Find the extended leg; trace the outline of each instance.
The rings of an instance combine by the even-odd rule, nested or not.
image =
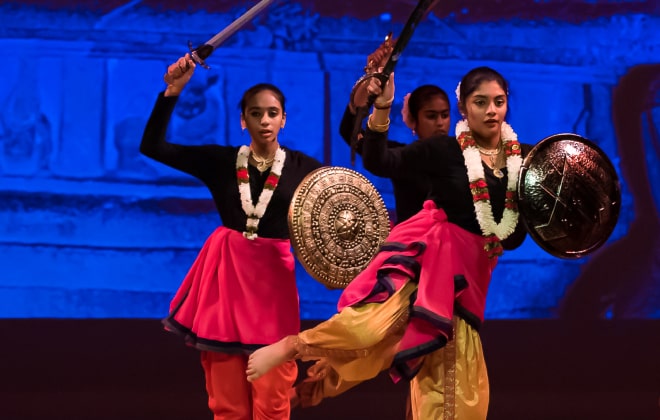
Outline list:
[[[298,340],[298,336],[288,336],[275,343],[261,348],[252,353],[249,358],[246,372],[248,381],[252,382],[264,375],[273,368],[282,364],[287,361],[294,359],[297,352],[296,347]]]

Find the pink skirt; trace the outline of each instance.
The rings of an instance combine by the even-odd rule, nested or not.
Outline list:
[[[295,335],[300,331],[299,302],[294,270],[295,266],[289,240],[265,238],[247,239],[239,232],[220,226],[208,238],[171,302],[169,316],[162,321],[166,329],[181,334],[190,345],[202,350],[225,352],[250,352],[258,348],[275,342],[288,335]]]
[[[409,320],[394,359],[395,376],[413,377],[419,367],[420,357],[443,347],[453,335],[452,317],[457,314],[477,328],[483,319],[486,295],[493,270],[497,262],[496,258],[490,259],[484,249],[485,239],[448,222],[445,212],[441,209],[437,209],[432,201],[427,201],[419,213],[394,228],[379,252],[366,269],[353,280],[344,291],[338,304],[338,310],[363,303],[384,301],[409,281],[417,282],[417,291],[411,298]]]

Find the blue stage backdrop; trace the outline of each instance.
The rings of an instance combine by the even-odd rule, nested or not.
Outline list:
[[[140,156],[137,145],[157,93],[165,87],[162,78],[166,65],[187,51],[187,42],[201,43],[245,11],[253,2],[225,1],[34,1],[0,4],[0,46],[4,54],[0,100],[0,317],[114,318],[119,317],[162,318],[167,312],[170,300],[208,234],[220,223],[206,189],[193,179]],[[499,70],[511,83],[510,122],[523,142],[534,143],[554,133],[573,132],[593,140],[610,156],[621,178],[623,198],[620,220],[606,246],[581,261],[553,258],[528,239],[522,247],[501,257],[489,293],[486,318],[660,318],[660,224],[658,220],[660,165],[660,22],[657,1],[567,0],[488,2],[474,0],[441,2],[419,26],[397,69],[397,90],[391,138],[407,141],[414,139],[399,117],[403,95],[422,83],[439,84],[452,96],[460,76],[473,67],[486,64]],[[288,97],[288,121],[280,141],[330,164],[350,167],[349,151],[337,130],[352,85],[361,74],[365,59],[390,30],[398,35],[415,1],[356,2],[344,0],[280,1],[275,4],[211,55],[209,71],[199,68],[177,107],[170,131],[172,140],[187,144],[213,143],[239,145],[250,141],[241,133],[237,103],[245,88],[260,81],[276,83]],[[320,320],[332,314],[340,291],[327,289],[310,278],[299,265],[298,280],[303,318]],[[359,161],[355,168],[372,179],[390,207],[393,203],[390,182],[367,174]]]

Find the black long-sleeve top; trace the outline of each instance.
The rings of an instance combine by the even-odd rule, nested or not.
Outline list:
[[[405,147],[393,148],[387,147],[387,133],[376,132],[366,129],[362,151],[363,163],[366,169],[378,176],[394,173],[403,173],[420,177],[426,177],[430,186],[428,198],[434,201],[437,207],[444,210],[449,221],[470,232],[481,235],[482,233],[476,216],[466,168],[462,151],[455,137],[445,136],[438,136],[415,142]],[[502,169],[505,174],[504,178],[497,178],[489,167],[482,162],[491,200],[491,205],[495,221],[499,223],[503,215],[508,175],[506,168]],[[515,232],[502,242],[504,249],[514,249],[522,243],[526,234],[520,217]],[[531,149],[531,145],[521,144],[523,158]]]
[[[423,203],[427,198],[430,187],[428,180],[426,178],[418,176],[412,176],[406,173],[381,172],[378,176],[390,178],[392,185],[395,204],[396,218],[397,224],[406,220],[414,215],[422,209]],[[340,124],[340,135],[349,146],[356,118],[356,115],[351,112],[347,105]],[[387,148],[401,148],[408,144],[387,139]],[[356,152],[361,155],[363,139],[360,139],[356,146]]]
[[[241,232],[245,231],[247,218],[241,204],[236,171],[236,161],[239,147],[214,145],[188,146],[166,142],[166,131],[172,113],[179,97],[165,97],[162,92],[158,97],[146,126],[140,146],[141,153],[159,162],[189,174],[201,180],[210,191],[223,224],[225,227]],[[280,179],[269,204],[259,224],[257,233],[260,237],[285,239],[289,237],[287,217],[290,202],[298,185],[307,174],[323,165],[320,162],[300,152],[282,147],[286,154],[284,165]],[[256,205],[270,170],[261,173],[252,165],[248,164],[252,201]]]

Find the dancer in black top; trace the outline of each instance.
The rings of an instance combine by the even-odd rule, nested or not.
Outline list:
[[[450,105],[446,91],[435,85],[427,84],[418,87],[404,97],[402,113],[403,120],[407,127],[421,140],[429,137],[448,134],[450,127]],[[403,222],[418,212],[427,198],[429,189],[427,178],[398,173],[387,173],[379,176],[390,178],[392,183],[395,206],[395,213],[394,224]],[[355,102],[366,102],[365,90],[357,88],[354,92],[355,96],[354,100],[349,102],[344,112],[340,125],[340,135],[349,145],[356,118]],[[393,41],[388,39],[380,45],[378,49],[367,57],[367,71],[377,71],[386,63],[393,48]],[[404,147],[407,143],[388,139],[387,146],[393,148]],[[356,149],[358,155],[362,153],[363,134],[359,133]],[[383,105],[391,108],[391,103]]]
[[[508,249],[519,245],[526,235],[517,210],[517,180],[523,158],[533,146],[521,144],[512,128],[505,122],[508,106],[508,85],[503,77],[493,69],[482,67],[469,71],[463,78],[459,90],[459,108],[465,119],[457,124],[456,137],[438,136],[398,148],[387,148],[387,131],[389,127],[389,110],[386,106],[394,97],[394,77],[383,87],[376,77],[368,87],[377,97],[365,131],[363,153],[365,168],[377,175],[399,171],[429,177],[431,190],[422,210],[406,221],[395,226],[378,254],[342,293],[336,315],[312,328],[255,351],[250,357],[247,373],[249,380],[255,380],[275,366],[292,359],[323,359],[342,381],[365,381],[387,368],[395,380],[410,379],[412,419],[486,419],[489,398],[488,378],[479,333],[484,316],[486,297],[491,277],[506,240]]]
[[[237,418],[288,418],[290,413],[289,392],[297,376],[296,362],[285,364],[260,380],[249,383],[245,377],[247,358],[252,351],[300,331],[299,306],[287,220],[289,205],[296,188],[306,175],[321,166],[320,162],[302,153],[282,147],[278,141],[278,132],[286,123],[285,98],[278,88],[270,84],[258,84],[246,90],[240,104],[240,121],[251,137],[251,144],[239,147],[214,145],[188,146],[166,142],[166,129],[179,95],[194,73],[195,64],[187,54],[168,67],[165,77],[167,88],[158,97],[144,132],[140,149],[146,156],[196,177],[207,186],[217,207],[222,223],[207,240],[171,303],[169,316],[163,321],[166,329],[182,335],[187,343],[201,350],[210,408],[216,419]]]
[[[403,121],[413,134],[418,136],[418,141],[434,136],[447,135],[450,128],[450,104],[446,92],[436,85],[423,85],[404,96],[402,112]],[[351,382],[341,378],[321,360],[308,368],[305,380],[297,385],[291,392],[292,404],[307,407],[318,405],[324,398],[336,396],[359,384],[361,382]],[[395,214],[391,216],[394,224],[403,222],[419,212],[428,196],[430,187],[428,177],[397,172],[378,175],[391,179],[395,204]],[[340,124],[340,134],[349,146],[356,117],[355,102],[366,102],[366,91],[364,87],[354,89]],[[379,46],[367,59],[366,73],[375,72],[385,64],[392,50],[393,42],[388,39]],[[388,139],[387,148],[400,148],[406,146],[406,143]],[[363,145],[363,131],[358,135],[357,153],[362,155]],[[391,108],[391,102],[384,105],[387,109]]]

